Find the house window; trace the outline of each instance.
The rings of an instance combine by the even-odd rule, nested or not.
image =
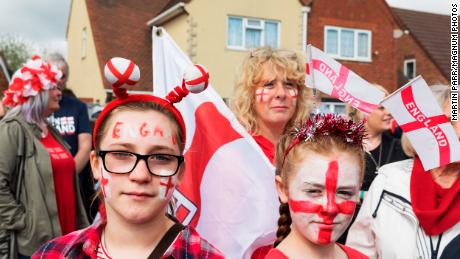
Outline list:
[[[227,40],[227,48],[234,49],[245,50],[255,48],[262,46],[270,46],[276,48],[279,46],[279,22],[275,21],[231,16],[232,17],[228,17]]]
[[[325,26],[324,45],[325,52],[335,58],[340,59],[358,61],[364,61],[371,62],[371,38],[372,32],[368,30],[355,29],[345,28],[330,26]]]
[[[327,101],[322,101],[320,107],[320,112],[323,113],[333,113],[342,115],[346,115],[346,104],[341,102]]]
[[[416,75],[416,60],[414,59],[408,59],[404,61],[404,75],[407,79],[411,79],[415,77]]]

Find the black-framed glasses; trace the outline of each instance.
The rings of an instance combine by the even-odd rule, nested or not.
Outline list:
[[[133,152],[123,151],[104,151],[102,150],[97,153],[102,158],[104,169],[109,172],[116,174],[126,174],[132,172],[140,160],[144,160],[150,173],[157,176],[167,177],[175,175],[177,173],[180,166],[184,162],[184,157],[175,155],[158,153],[145,155],[141,155]]]

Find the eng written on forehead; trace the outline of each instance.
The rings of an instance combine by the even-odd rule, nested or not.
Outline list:
[[[112,126],[110,130],[110,134],[111,138],[115,140],[119,140],[132,138],[149,139],[147,138],[161,139],[169,141],[175,145],[177,142],[176,136],[174,130],[168,125],[158,125],[154,123],[150,122],[130,123],[125,123],[121,121],[115,121]]]

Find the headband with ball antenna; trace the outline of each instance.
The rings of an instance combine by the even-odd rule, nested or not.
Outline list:
[[[116,57],[109,60],[104,67],[104,74],[106,79],[111,83],[113,92],[116,98],[106,105],[100,114],[95,123],[93,131],[93,145],[96,149],[97,137],[97,133],[101,124],[112,110],[121,105],[138,102],[152,102],[160,105],[171,112],[177,121],[183,133],[184,137],[184,143],[186,139],[186,130],[185,123],[181,114],[177,108],[172,105],[181,101],[190,92],[195,93],[199,93],[205,90],[208,86],[209,74],[203,66],[197,64],[186,68],[182,81],[182,87],[177,86],[170,92],[166,95],[165,99],[156,96],[145,94],[129,94],[127,87],[135,84],[139,81],[140,75],[140,71],[138,66],[132,60]]]

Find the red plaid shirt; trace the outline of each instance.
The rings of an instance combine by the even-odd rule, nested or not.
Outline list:
[[[40,247],[32,256],[33,259],[42,258],[52,259],[65,258],[70,258],[81,259],[85,258],[97,259],[97,249],[101,236],[104,224],[98,223],[82,230],[76,231],[64,236],[51,240]],[[219,259],[224,258],[223,254],[205,240],[201,238],[197,232],[191,227],[187,226],[179,235],[163,256],[162,259],[172,258],[179,259],[183,258],[200,259]]]

